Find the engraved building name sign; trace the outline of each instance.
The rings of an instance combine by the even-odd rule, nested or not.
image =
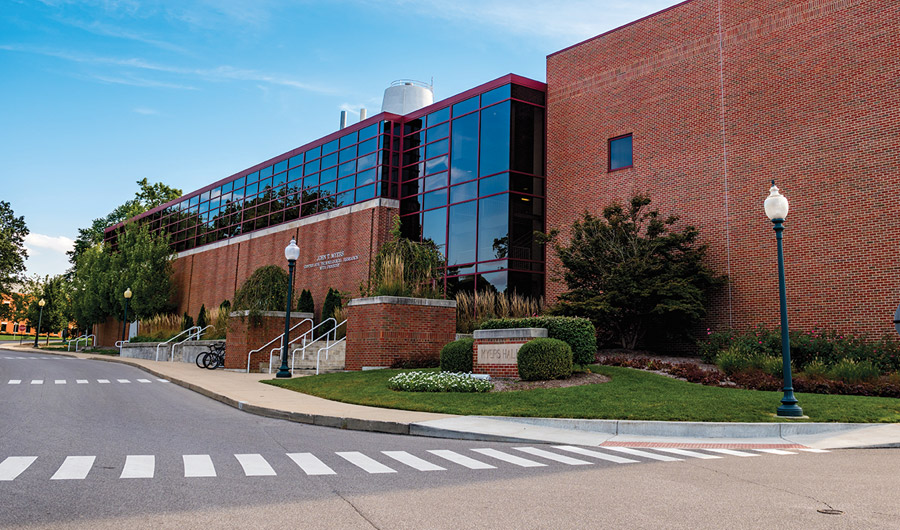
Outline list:
[[[342,263],[343,263],[359,260],[359,255],[347,256],[345,255],[345,251],[340,251],[317,256],[316,261],[312,263],[305,264],[303,269],[316,268],[320,270],[325,270],[340,267]]]
[[[477,364],[500,364],[517,365],[517,352],[523,344],[479,344],[477,351]]]

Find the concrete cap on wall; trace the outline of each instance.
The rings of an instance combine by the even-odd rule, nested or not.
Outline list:
[[[350,300],[347,306],[356,306],[378,304],[413,305],[419,306],[438,307],[455,308],[457,304],[455,300],[431,299],[403,297],[387,296],[375,296],[377,297],[358,298]]]
[[[508,328],[506,329],[483,329],[474,331],[474,339],[517,339],[544,338],[548,337],[548,332],[546,328]]]
[[[259,315],[267,317],[279,317],[284,318],[287,312],[279,311],[259,311]],[[291,311],[291,318],[305,318],[314,319],[314,313],[296,312]],[[242,311],[234,311],[229,313],[229,317],[249,316],[250,312],[249,310],[244,310]]]

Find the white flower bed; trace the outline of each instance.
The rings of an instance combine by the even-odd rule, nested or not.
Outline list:
[[[415,392],[489,392],[493,387],[493,383],[488,380],[470,377],[470,374],[460,373],[413,371],[399,374],[388,380],[388,387],[393,390]]]

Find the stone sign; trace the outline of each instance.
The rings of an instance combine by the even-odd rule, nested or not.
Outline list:
[[[345,256],[345,251],[340,251],[317,256],[316,261],[312,263],[305,264],[303,269],[316,268],[323,270],[337,268],[343,263],[359,260],[359,255]]]
[[[479,344],[477,350],[477,364],[502,364],[517,365],[517,353],[523,344],[504,344]]]

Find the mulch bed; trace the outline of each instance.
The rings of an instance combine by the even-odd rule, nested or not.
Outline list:
[[[491,378],[494,385],[492,392],[498,392],[528,390],[543,388],[560,388],[609,382],[609,378],[601,374],[579,372],[566,379],[541,381],[522,381],[518,379],[508,378]]]

